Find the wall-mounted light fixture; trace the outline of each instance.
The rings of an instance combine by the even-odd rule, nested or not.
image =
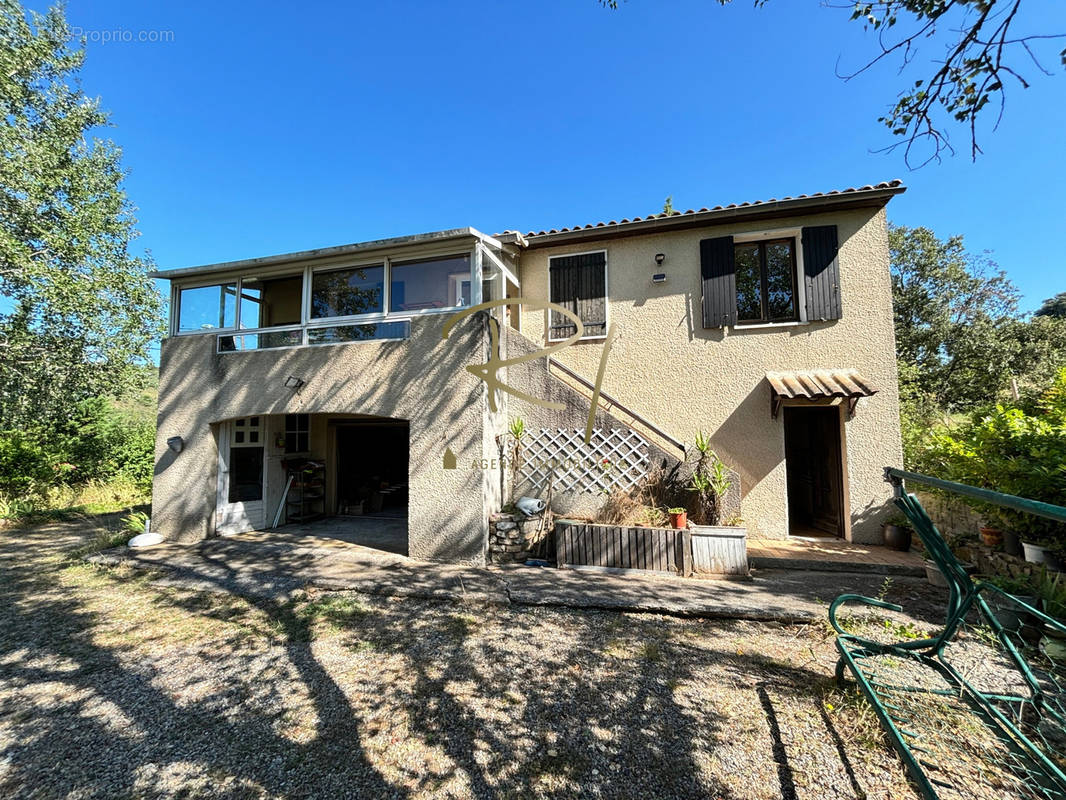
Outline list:
[[[306,382],[302,379],[290,375],[286,379],[284,384],[286,388],[297,390],[301,388]]]
[[[667,277],[665,272],[656,272],[652,277],[652,282],[656,284],[666,283]],[[657,253],[654,257],[655,262],[658,268],[661,268],[665,259],[665,254],[661,253]]]
[[[169,449],[176,453],[180,453],[183,449],[184,443],[182,436],[174,436],[168,438],[166,443]]]

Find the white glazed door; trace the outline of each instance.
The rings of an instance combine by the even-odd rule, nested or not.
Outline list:
[[[264,500],[265,458],[263,417],[249,417],[229,421],[221,424],[219,434],[219,475],[216,520],[216,532],[221,535],[250,531],[264,526],[265,509]]]

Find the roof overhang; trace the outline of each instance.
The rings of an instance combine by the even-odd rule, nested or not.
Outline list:
[[[767,372],[766,378],[771,388],[771,417],[776,418],[783,401],[805,401],[813,403],[833,399],[842,399],[848,402],[849,416],[854,415],[855,406],[860,398],[872,396],[880,390],[856,369],[846,369],[819,370],[788,372]]]
[[[225,273],[267,269],[275,267],[350,257],[362,257],[395,252],[401,250],[458,244],[479,242],[499,251],[503,245],[498,240],[471,227],[463,227],[413,235],[374,240],[331,247],[314,249],[241,260],[154,271],[149,275],[154,278],[169,280],[192,278]]]
[[[579,241],[598,240],[735,223],[759,219],[771,219],[797,216],[806,214],[865,208],[879,208],[885,206],[891,198],[906,191],[900,180],[894,180],[872,186],[818,194],[690,211],[653,215],[642,219],[626,220],[531,233],[525,236],[527,248],[547,247]]]

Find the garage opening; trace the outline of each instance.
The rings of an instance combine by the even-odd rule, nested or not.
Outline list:
[[[331,418],[328,424],[333,434],[335,516],[360,529],[359,544],[406,555],[409,479],[409,425],[408,421],[385,418]]]
[[[840,406],[818,406],[814,407],[787,407],[783,409],[789,522],[789,535],[794,536],[843,537],[845,529],[843,515],[843,482],[840,413]]]

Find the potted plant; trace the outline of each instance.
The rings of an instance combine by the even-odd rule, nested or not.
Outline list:
[[[913,530],[908,519],[901,514],[894,514],[887,518],[882,528],[884,545],[891,549],[903,552],[909,551],[912,543]]]
[[[1020,536],[1014,531],[1008,528],[1002,531],[1003,537],[1003,548],[1005,553],[1012,556],[1021,558],[1024,554]]]
[[[685,508],[681,507],[674,507],[666,509],[668,514],[669,514],[671,527],[678,529],[683,529],[687,528],[687,512]]]
[[[1025,561],[1034,564],[1044,564],[1046,561],[1046,555],[1049,548],[1044,544],[1037,541],[1029,541],[1022,539],[1022,547]]]
[[[987,522],[978,528],[982,542],[986,547],[997,548],[1002,545],[1004,537],[1003,531],[991,523]]]
[[[697,458],[688,487],[692,495],[693,524],[691,528],[693,571],[704,572],[747,575],[749,571],[746,546],[746,530],[739,516],[724,520],[726,496],[733,487],[733,478],[729,468],[710,447],[710,438],[698,432],[695,441]]]

